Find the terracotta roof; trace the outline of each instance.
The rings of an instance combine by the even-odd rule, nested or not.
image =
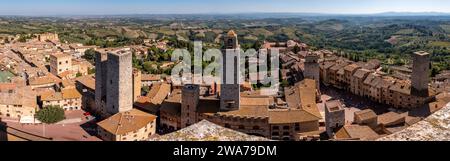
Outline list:
[[[318,117],[322,117],[316,103],[316,95],[317,97],[316,88],[316,83],[314,80],[310,79],[304,79],[304,80],[298,83],[294,86],[285,88],[285,97],[289,108],[294,109],[302,109]]]
[[[45,91],[47,92],[43,92],[41,95],[41,100],[44,101],[55,101],[62,100],[62,93],[53,91]]]
[[[303,81],[298,85],[299,89],[300,101],[301,105],[301,109],[302,109],[320,118],[322,117],[316,103],[317,90],[316,87],[316,81],[311,79],[306,79]]]
[[[161,80],[161,76],[160,75],[146,74],[142,74],[141,79],[141,81],[159,81]]]
[[[61,81],[62,86],[65,88],[75,87],[75,83],[74,80],[69,79],[65,79]]]
[[[245,106],[268,106],[273,105],[274,101],[272,97],[242,97],[241,95],[240,101],[240,105]]]
[[[156,116],[154,115],[149,114],[136,109],[131,109],[133,110],[118,113],[96,124],[99,126],[109,132],[116,135],[123,135],[140,129],[146,126],[151,122],[156,120]]]
[[[369,127],[368,126],[352,125],[346,125],[338,131],[335,136],[337,140],[344,139],[350,139],[369,140],[374,140],[381,136],[378,135],[378,134]]]
[[[169,97],[165,100],[164,101],[161,105],[160,111],[163,112],[169,113],[175,115],[180,115],[181,107],[181,90],[174,90]]]
[[[38,85],[53,84],[51,83],[57,84],[61,82],[61,79],[57,78],[57,77],[50,74],[45,76],[40,77],[36,77],[30,78],[29,83],[31,85]]]
[[[390,86],[391,86],[395,83],[395,79],[392,77],[390,77],[384,76],[380,81],[377,86],[379,88],[390,88]]]
[[[41,100],[44,101],[56,101],[66,99],[76,99],[81,98],[81,94],[76,90],[78,89],[73,88],[70,88],[66,89],[62,89],[61,92],[49,91],[47,91],[41,94]]]
[[[369,85],[376,87],[381,87],[379,86],[378,85],[378,84],[383,83],[382,77],[379,75],[375,73],[370,73],[372,74],[369,74],[366,78],[363,83]]]
[[[158,105],[151,103],[151,98],[145,96],[142,96],[138,97],[136,101],[133,105],[145,111],[156,114],[159,109],[159,105]]]
[[[230,38],[231,37],[237,36],[237,35],[234,30],[230,30],[230,32],[229,30],[227,34]]]
[[[150,102],[157,105],[161,104],[168,95],[169,95],[170,91],[170,85],[166,83],[162,83],[160,84],[154,84],[151,89],[147,95],[148,98],[152,98],[150,100]]]
[[[406,123],[405,122],[405,116],[402,115],[394,112],[389,112],[378,116],[378,124],[381,124],[385,126],[385,127],[389,126],[393,126]]]
[[[16,89],[16,87],[17,87],[15,83],[0,83],[0,93],[3,92],[10,92],[8,91]]]
[[[60,58],[68,58],[69,57],[70,59],[71,55],[66,54],[62,53],[59,53],[50,55],[51,57]]]
[[[31,87],[27,86],[23,87],[17,87],[13,89],[11,94],[10,91],[6,92],[0,92],[0,104],[9,105],[22,105],[26,107],[33,107],[37,108],[36,96],[36,92],[31,89]]]
[[[327,61],[323,63],[322,62],[321,66],[323,69],[327,69],[335,65],[337,63],[333,62]]]
[[[390,88],[390,90],[402,93],[408,95],[410,95],[411,89],[411,85],[409,81],[405,81],[401,80],[403,81],[398,81],[393,84]]]
[[[366,110],[357,111],[354,113],[355,117],[357,116],[362,120],[366,120],[374,118],[378,117],[377,116],[376,114],[373,110],[369,109],[364,109]]]
[[[269,113],[269,123],[272,124],[276,124],[293,123],[306,122],[317,121],[321,119],[321,117],[318,117],[304,110],[270,110]]]
[[[241,107],[237,110],[231,111],[226,111],[214,113],[206,113],[204,114],[212,115],[216,114],[221,115],[228,116],[232,116],[251,117],[259,117],[264,118],[269,117],[269,113],[268,108],[267,106],[239,106]]]
[[[371,70],[363,69],[358,69],[354,74],[353,76],[358,78],[361,79],[363,79],[366,75],[367,77],[367,75],[370,71]]]
[[[330,68],[330,70],[337,71],[340,69],[342,69],[349,64],[346,62],[340,62]]]
[[[76,81],[84,85],[84,86],[93,90],[95,90],[95,79],[90,75],[86,75],[88,76],[84,76],[76,78]]]
[[[57,75],[59,76],[59,77],[64,79],[65,78],[70,78],[70,76],[72,76],[76,74],[76,72],[71,70],[67,70],[69,71],[65,71]]]
[[[346,71],[353,72],[355,70],[356,70],[360,68],[360,66],[357,66],[359,65],[353,63],[353,64],[348,65],[344,67],[345,72]]]
[[[63,100],[64,99],[76,99],[81,98],[82,95],[79,93],[77,89],[73,88],[66,88],[61,90]]]

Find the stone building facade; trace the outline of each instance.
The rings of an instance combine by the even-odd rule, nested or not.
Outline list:
[[[57,76],[64,72],[73,70],[72,69],[72,56],[67,54],[57,54],[53,55],[50,55],[50,60],[49,58],[50,66],[50,72],[56,76]]]
[[[45,33],[41,34],[38,34],[37,37],[38,41],[44,42],[46,41],[50,41],[55,42],[59,41],[59,37],[58,34],[54,33]]]
[[[428,54],[424,52],[415,52],[413,58],[413,72],[410,80],[404,80],[392,77],[384,73],[377,71],[380,66],[380,61],[370,60],[367,62],[354,62],[340,58],[332,60],[326,60],[321,63],[320,70],[321,81],[328,86],[333,86],[337,87],[341,86],[352,93],[360,96],[368,98],[376,102],[386,104],[398,108],[410,109],[419,107],[432,100],[436,92],[428,87],[429,73],[428,75],[429,61]],[[339,79],[339,73],[343,73],[343,78]],[[347,65],[343,66],[343,62],[347,62]],[[338,72],[342,70],[344,72]]]
[[[54,92],[52,91],[41,95],[42,106],[44,107],[49,106],[58,106],[66,111],[71,110],[81,110],[82,108],[82,95],[74,88],[71,88],[67,89],[62,89],[61,92]]]
[[[156,128],[156,116],[134,109],[133,110],[118,113],[98,123],[98,130],[97,130],[99,138],[105,141],[144,141],[148,139],[151,135],[155,134]]]
[[[11,83],[0,83],[0,117],[19,118],[26,116],[34,116],[38,108],[36,97],[36,93],[29,87],[19,87],[15,85],[17,84]]]

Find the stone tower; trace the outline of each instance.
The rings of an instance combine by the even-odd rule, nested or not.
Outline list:
[[[429,54],[429,53],[421,51],[413,53],[413,65],[411,79],[412,86],[411,87],[411,94],[415,96],[423,97],[427,97],[428,95],[429,72],[430,65]]]
[[[320,89],[320,74],[319,59],[319,55],[315,53],[309,51],[305,58],[304,69],[304,77],[307,78],[312,79],[316,81],[317,89]]]
[[[334,134],[338,130],[345,125],[345,111],[341,102],[337,100],[332,100],[334,101],[325,102],[325,116],[326,130],[329,137],[331,138]]]
[[[240,71],[239,73],[240,67],[240,47],[238,43],[237,34],[231,29],[224,37],[224,48],[222,51],[222,59],[223,63],[222,72],[222,76],[220,88],[221,88],[220,95],[220,109],[226,111],[235,110],[239,109],[240,103]]]
[[[198,105],[199,99],[200,89],[199,85],[189,84],[190,85],[185,85],[182,90],[181,115],[181,128],[183,128],[191,125],[195,123],[196,123],[196,110]]]
[[[95,76],[95,98],[96,110],[99,114],[104,115],[106,114],[106,95],[107,91],[106,84],[107,76],[106,78],[107,68],[107,54],[105,53],[97,53],[95,59],[95,71],[96,69]]]
[[[133,96],[132,65],[132,53],[129,51],[120,50],[115,52],[108,52],[108,65],[107,80],[106,84],[107,90],[106,97],[107,95],[106,110],[109,114],[115,114],[120,112],[127,111],[131,110],[133,106]]]
[[[141,71],[137,69],[133,69],[133,78],[132,76],[133,82],[133,102],[136,102],[138,98],[141,94],[141,90],[142,86],[141,82],[142,76]]]

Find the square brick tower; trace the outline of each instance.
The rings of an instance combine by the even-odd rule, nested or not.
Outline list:
[[[411,87],[411,95],[422,97],[427,97],[428,95],[428,90],[429,76],[430,64],[429,53],[421,51],[413,53],[413,65],[411,79],[412,86]]]
[[[221,88],[220,95],[220,109],[227,111],[238,110],[240,105],[240,72],[239,74],[240,66],[240,47],[238,43],[237,35],[232,29],[224,37],[224,48],[222,51],[222,76],[220,88]]]

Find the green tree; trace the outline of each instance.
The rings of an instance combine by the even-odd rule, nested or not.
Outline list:
[[[431,77],[435,77],[438,73],[439,75],[439,71],[441,70],[437,69],[439,68],[433,67],[431,71]]]
[[[95,70],[96,72],[95,68],[89,68],[88,70],[88,74],[95,74]]]
[[[148,93],[150,90],[150,88],[148,86],[144,86],[143,88],[142,86],[142,90],[144,93]]]
[[[58,106],[47,106],[37,112],[36,114],[36,118],[40,121],[44,123],[51,124],[56,123],[65,119],[65,117],[64,110]]]
[[[281,86],[284,87],[288,87],[289,86],[289,82],[285,79],[283,79],[281,83]]]
[[[148,73],[152,74],[156,73],[156,69],[152,66],[155,65],[151,62],[144,62],[143,65],[144,72],[145,71]]]
[[[87,60],[92,63],[96,62],[95,61],[95,56],[98,52],[93,49],[90,49],[86,50],[84,55],[81,57]]]

